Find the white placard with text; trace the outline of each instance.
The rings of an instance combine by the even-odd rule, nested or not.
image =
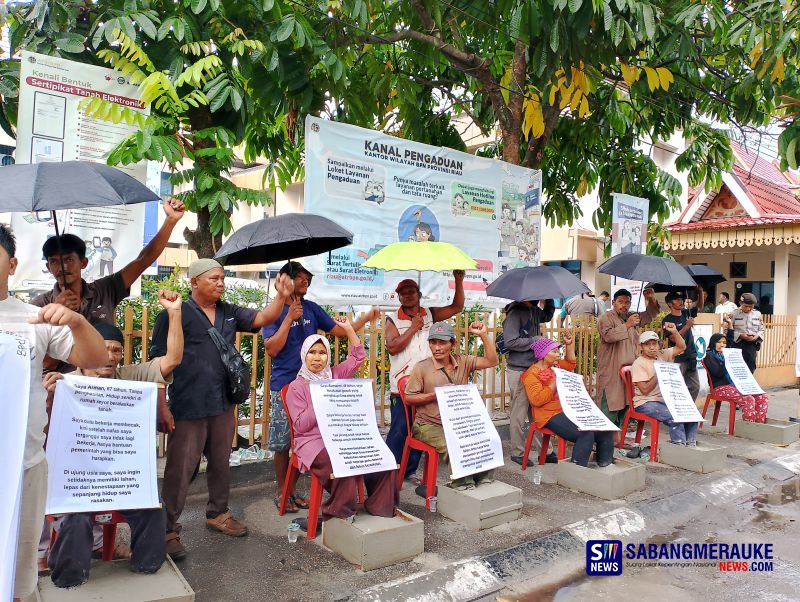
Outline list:
[[[499,467],[504,465],[501,439],[489,415],[483,400],[474,384],[437,387],[435,390],[448,450],[453,480]]]
[[[338,478],[397,469],[396,460],[380,435],[376,419],[372,381],[365,379],[337,379],[325,381],[314,381],[310,383],[310,392],[317,423],[331,461],[334,476]]]
[[[558,395],[562,410],[568,419],[581,431],[620,431],[602,412],[591,397],[586,389],[582,375],[575,373],[555,368]]]
[[[47,452],[49,469],[46,514],[155,508],[160,505],[157,484],[156,457],[156,420],[157,384],[151,383],[68,375],[57,383],[49,429]]]
[[[686,385],[678,364],[670,362],[655,362],[654,366],[661,394],[674,422],[700,422],[704,421]]]
[[[725,368],[732,383],[739,392],[743,395],[763,394],[764,392],[756,380],[749,368],[744,361],[741,349],[735,348],[724,348],[723,353],[725,360]]]

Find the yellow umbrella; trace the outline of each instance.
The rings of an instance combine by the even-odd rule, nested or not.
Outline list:
[[[395,242],[381,249],[363,263],[361,267],[381,269],[386,271],[395,270],[402,271],[411,270],[440,272],[444,271],[476,269],[477,263],[459,248],[449,243],[441,242]]]

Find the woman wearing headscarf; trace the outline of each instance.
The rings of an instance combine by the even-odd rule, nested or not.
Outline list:
[[[565,359],[560,358],[560,344],[548,338],[540,338],[531,345],[535,361],[522,375],[521,380],[532,408],[533,420],[538,428],[548,428],[560,437],[575,444],[572,453],[572,461],[578,465],[586,467],[593,447],[597,445],[596,456],[598,466],[605,467],[612,463],[614,442],[613,433],[609,431],[579,431],[576,425],[563,413],[556,386],[556,377],[553,367],[573,372],[576,366],[574,339],[570,333],[564,333]]]
[[[706,369],[711,376],[714,398],[726,401],[732,401],[742,409],[742,420],[752,422],[765,423],[768,407],[768,398],[767,394],[744,395],[735,388],[727,373],[723,351],[727,345],[727,340],[725,335],[717,333],[710,338],[704,361]]]
[[[302,365],[297,377],[289,386],[286,395],[286,403],[294,432],[294,452],[297,456],[301,472],[311,471],[319,480],[330,496],[322,506],[322,520],[334,517],[346,519],[357,514],[357,477],[332,478],[333,467],[320,432],[311,398],[309,382],[317,380],[346,379],[354,376],[366,358],[364,348],[348,318],[335,318],[347,333],[350,348],[346,360],[335,366],[331,366],[331,354],[329,342],[325,336],[316,334],[306,338],[301,348]],[[363,508],[369,513],[377,516],[392,517],[398,500],[395,470],[362,475],[368,496]]]

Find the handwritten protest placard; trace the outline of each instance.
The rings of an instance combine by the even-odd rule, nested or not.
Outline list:
[[[670,362],[662,362],[656,361],[654,365],[660,391],[674,422],[700,422],[704,420],[690,394],[678,364]]]
[[[725,359],[725,367],[729,377],[735,387],[740,393],[744,395],[763,394],[764,392],[754,377],[754,376],[744,361],[741,349],[735,348],[727,348],[722,351]]]
[[[0,600],[13,600],[13,587],[15,571],[17,537],[23,474],[23,463],[30,389],[30,346],[27,339],[0,332],[0,382],[3,383],[2,410],[3,418],[0,422],[0,456],[3,460],[0,464],[0,544]]]
[[[449,456],[453,479],[457,479],[504,465],[501,440],[475,384],[439,387],[435,389]]]
[[[327,381],[314,381],[310,383],[311,398],[318,425],[333,467],[333,473],[336,478],[396,469],[398,463],[380,435],[377,425],[372,384],[371,380],[361,379],[339,379]]]
[[[159,506],[156,466],[156,420],[157,384],[149,383],[66,375],[57,385],[50,424],[47,449],[49,469],[47,507],[47,514],[151,508]]]
[[[582,375],[576,373],[554,368],[557,380],[556,385],[559,399],[563,411],[567,418],[582,431],[619,431],[620,429],[616,426],[605,416],[586,390]]]

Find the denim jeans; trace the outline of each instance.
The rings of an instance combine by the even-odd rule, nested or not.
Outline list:
[[[697,422],[688,422],[684,423],[674,422],[670,413],[667,407],[664,403],[656,401],[648,401],[639,406],[635,410],[658,420],[668,426],[669,430],[670,440],[674,443],[688,443],[695,442],[699,423]]]
[[[404,413],[405,407],[402,402],[400,396],[396,394],[390,394],[391,412],[391,417],[390,428],[386,437],[386,443],[399,466],[401,461],[407,435],[408,436],[406,420]],[[421,451],[411,448],[406,471],[404,478],[408,478],[416,473],[422,455]]]

